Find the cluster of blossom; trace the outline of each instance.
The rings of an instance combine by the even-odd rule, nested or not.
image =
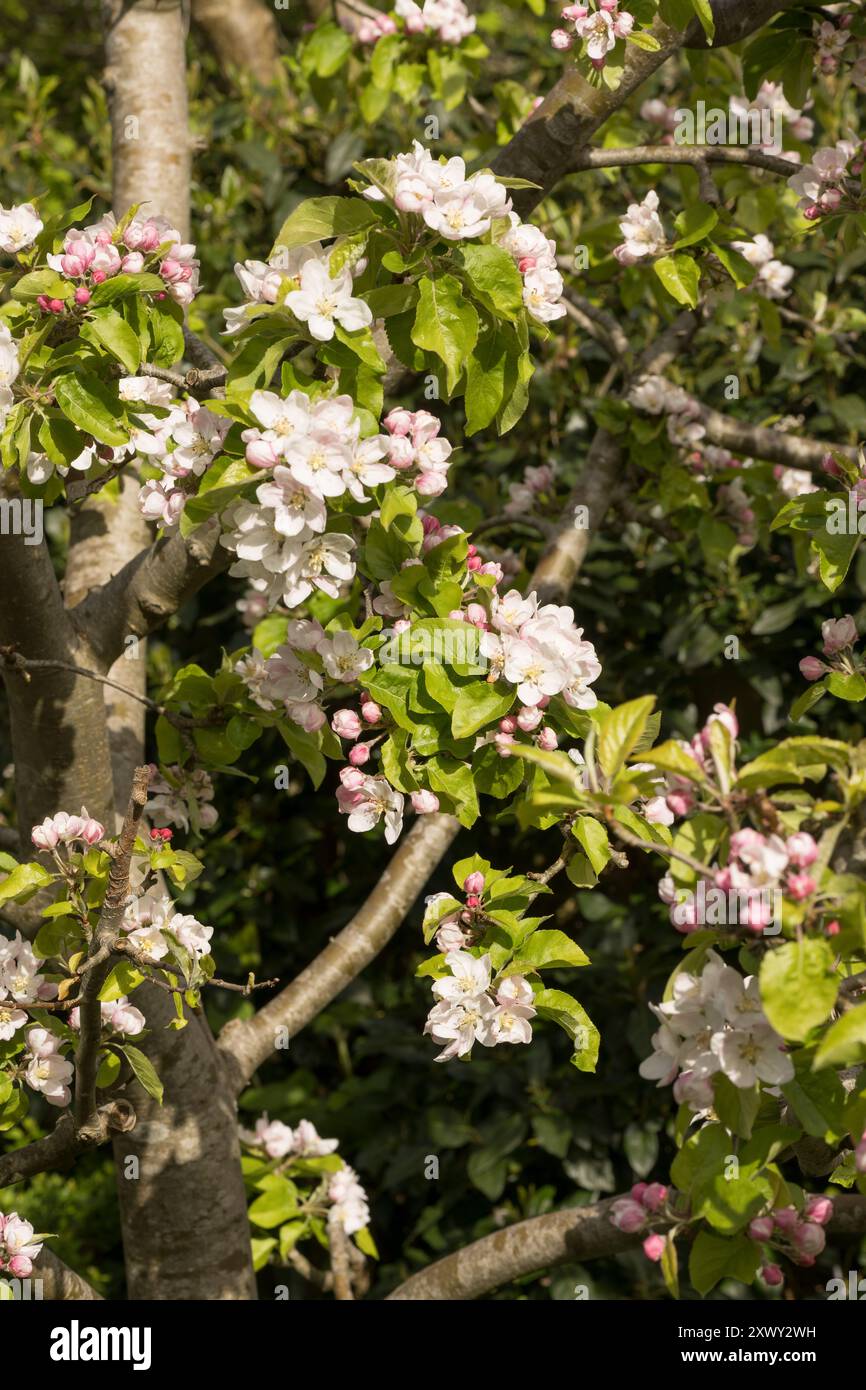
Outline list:
[[[632,1234],[643,1230],[649,1222],[661,1212],[667,1200],[669,1188],[659,1183],[640,1182],[632,1186],[629,1196],[616,1199],[609,1208],[608,1218],[616,1228],[626,1233]],[[643,1242],[643,1251],[649,1259],[656,1261],[660,1259],[665,1247],[665,1238],[656,1232],[647,1236]]]
[[[115,1000],[100,1003],[102,1027],[111,1032],[132,1036],[140,1035],[146,1024],[146,1018],[139,1008],[129,1003],[128,996],[124,995]],[[68,1018],[69,1026],[76,1030],[80,1028],[80,1010],[77,1006],[70,1011]]]
[[[253,1131],[239,1130],[242,1142],[276,1160],[308,1159],[329,1155],[338,1148],[338,1139],[320,1137],[314,1125],[309,1120],[301,1120],[294,1129],[277,1120],[270,1120],[266,1112],[257,1120]],[[329,1177],[327,1191],[333,1217],[339,1221],[347,1235],[353,1235],[367,1226],[370,1218],[368,1199],[355,1171],[345,1164]]]
[[[154,406],[166,412],[159,416],[146,412],[138,414],[141,424],[132,429],[128,452],[140,454],[147,462],[161,471],[163,478],[147,480],[139,492],[139,509],[146,518],[169,527],[177,523],[186,501],[183,480],[202,476],[220,452],[231,421],[210,411],[191,397],[182,403],[172,402],[172,385],[145,377],[128,377],[121,380],[118,394],[126,401]]]
[[[0,1042],[7,1042],[12,1040],[16,1031],[28,1022],[27,1012],[20,1005],[30,1005],[57,997],[57,985],[46,980],[39,972],[40,962],[35,955],[29,942],[23,939],[20,932],[16,932],[15,939],[0,939]]]
[[[299,657],[298,652],[315,653],[320,657],[325,673],[341,685],[357,681],[373,665],[374,655],[371,649],[361,646],[349,631],[340,630],[328,635],[316,620],[298,619],[287,623],[287,640],[267,659],[255,648],[235,665],[235,670],[242,678],[252,699],[263,709],[270,711],[282,705],[289,718],[308,732],[314,732],[324,724],[326,716],[318,700],[324,686],[323,675]],[[369,701],[369,710],[376,710],[375,723],[380,714],[378,707]]]
[[[395,182],[391,200],[398,211],[421,216],[428,227],[446,240],[461,241],[483,236],[497,222],[495,237],[511,254],[523,277],[523,300],[529,314],[544,323],[560,316],[566,311],[561,301],[563,281],[556,267],[556,246],[536,225],[523,223],[512,209],[506,188],[491,173],[481,172],[467,177],[464,159],[455,156],[443,162],[436,159],[417,139],[411,151],[397,156],[393,162]],[[387,196],[378,186],[365,189],[365,196],[374,201],[383,201]]]
[[[814,121],[801,110],[792,107],[785,97],[782,84],[764,81],[752,101],[736,94],[729,99],[729,109],[738,121],[738,129],[749,128],[750,112],[768,112],[773,119],[773,128],[777,119],[785,121],[795,139],[806,142],[812,139],[814,131]],[[774,139],[764,147],[794,162],[800,162],[799,152],[780,150]]]
[[[32,843],[39,849],[48,851],[56,849],[60,844],[68,846],[79,840],[90,846],[98,844],[106,836],[105,827],[94,818],[90,817],[85,807],[82,807],[80,816],[59,812],[52,817],[47,817],[40,825],[32,827],[31,836]]]
[[[631,13],[619,8],[619,0],[598,0],[598,10],[591,10],[587,4],[570,4],[561,11],[562,18],[573,25],[573,32],[559,28],[551,33],[551,44],[558,51],[569,50],[578,39],[584,43],[586,55],[597,70],[604,67],[608,55],[614,48],[618,39],[625,39],[632,33],[635,21]]]
[[[129,942],[149,961],[158,962],[170,953],[173,942],[166,937],[166,932],[197,961],[209,954],[213,928],[202,924],[191,914],[178,913],[170,896],[158,886],[153,886],[138,897],[132,897],[127,904],[121,927],[128,935]]]
[[[62,1056],[60,1050],[65,1044],[63,1039],[43,1027],[31,1027],[26,1036],[27,1062],[23,1075],[26,1084],[33,1090],[41,1094],[49,1104],[62,1108],[69,1105],[72,1096],[70,1084],[73,1078],[74,1070],[72,1063]]]
[[[361,273],[366,263],[362,258],[331,271],[331,250],[325,250],[318,241],[290,250],[279,246],[267,263],[251,260],[234,265],[235,272],[248,298],[244,304],[224,310],[225,333],[231,335],[241,331],[258,305],[273,304],[287,308],[298,321],[306,324],[311,337],[318,341],[329,341],[334,337],[335,323],[351,333],[372,325],[372,312],[364,301],[353,296],[352,276]]]
[[[532,1035],[531,1019],[535,1014],[532,988],[524,976],[516,974],[505,977],[491,987],[491,963],[489,953],[477,958],[460,949],[447,952],[444,960],[451,974],[433,982],[433,992],[438,1001],[431,1009],[424,1029],[443,1050],[434,1060],[442,1062],[469,1054],[476,1041],[487,1048],[503,1043],[530,1043]]]
[[[732,245],[756,271],[756,275],[750,287],[770,299],[779,300],[786,298],[789,292],[787,287],[794,276],[794,268],[786,265],[776,259],[773,243],[763,234],[759,234],[749,241],[733,241]]]
[[[461,951],[474,944],[483,930],[485,877],[479,870],[470,874],[464,879],[463,890],[465,897],[465,905],[462,910],[458,907],[443,913],[442,904],[455,902],[450,893],[437,893],[429,895],[425,898],[424,930],[434,921],[437,925],[435,940],[438,949],[445,954],[454,951]]]
[[[261,1150],[271,1159],[319,1157],[329,1155],[337,1149],[339,1140],[320,1138],[314,1125],[306,1119],[300,1121],[295,1130],[278,1120],[271,1120],[265,1112],[258,1118],[252,1131],[241,1128],[239,1132],[241,1140],[248,1145]]]
[[[624,266],[634,265],[642,258],[658,255],[666,249],[667,239],[658,211],[659,199],[655,190],[649,190],[642,202],[629,205],[626,217],[618,223],[625,240],[613,249],[613,255]]]
[[[749,548],[757,542],[756,516],[749,496],[741,479],[735,479],[719,487],[717,499],[723,513],[736,530],[738,544],[744,548]]]
[[[74,298],[76,305],[86,305],[91,297],[92,289],[118,273],[135,275],[147,271],[158,274],[164,284],[166,293],[182,306],[189,306],[197,292],[199,283],[199,265],[193,244],[183,242],[181,233],[162,215],[143,218],[133,217],[124,225],[119,226],[113,213],[108,213],[98,222],[84,229],[72,228],[65,235],[62,252],[47,255],[48,264],[64,278],[77,282]],[[57,313],[64,311],[64,302],[41,296],[38,302],[44,310]]]
[[[191,819],[203,829],[211,829],[218,821],[218,812],[213,804],[214,790],[211,777],[206,770],[198,768],[191,770],[174,765],[166,769],[172,780],[167,780],[155,765],[151,763],[148,798],[145,810],[151,820],[180,828],[185,832],[189,831]]]
[[[815,656],[807,656],[799,662],[799,670],[806,680],[815,681],[835,671],[850,675],[854,669],[852,659],[852,650],[858,639],[858,632],[854,618],[849,614],[840,619],[830,619],[822,622],[823,653],[831,660],[829,665]]]
[[[828,1196],[808,1195],[802,1213],[793,1206],[775,1208],[765,1215],[754,1218],[749,1224],[747,1230],[748,1236],[755,1242],[778,1250],[793,1263],[802,1267],[812,1267],[827,1243],[823,1228],[833,1217],[833,1200]],[[779,1287],[785,1280],[780,1266],[767,1260],[765,1250],[765,1261],[760,1272],[763,1279],[770,1287]]]
[[[529,465],[525,468],[522,481],[509,484],[509,499],[504,508],[506,515],[515,517],[524,516],[533,510],[539,497],[550,493],[554,485],[555,465],[550,462],[539,465]]]
[[[421,7],[412,0],[395,0],[394,13],[403,24],[399,26],[390,15],[380,14],[364,15],[356,25],[354,20],[341,19],[342,23],[353,30],[360,43],[373,45],[385,35],[401,31],[414,35],[426,34],[435,35],[441,42],[456,45],[476,30],[476,19],[468,11],[462,0],[423,0]]]
[[[859,176],[864,166],[864,153],[862,145],[842,139],[832,148],[819,149],[810,162],[787,180],[787,184],[799,197],[799,205],[806,219],[813,221],[826,214],[835,213],[845,205],[857,206],[845,186],[846,176]]]
[[[19,361],[18,346],[7,325],[0,320],[0,430],[2,430],[14,403],[12,387],[19,373]]]
[[[0,205],[0,251],[11,256],[16,256],[22,251],[30,247],[43,229],[43,224],[34,205],[29,202],[7,208]]]
[[[32,1224],[19,1216],[15,1211],[7,1215],[0,1212],[0,1272],[9,1274],[17,1278],[26,1278],[31,1275],[34,1261],[39,1255],[43,1247],[41,1242],[36,1238]]]
[[[629,402],[639,409],[653,415],[665,414],[668,436],[671,442],[681,448],[694,449],[707,433],[700,419],[700,405],[682,389],[661,376],[651,374],[642,377],[630,391],[628,397]]]
[[[835,24],[831,18],[816,19],[813,26],[813,37],[816,47],[815,58],[818,69],[823,75],[834,75],[838,73],[849,41],[853,36],[850,31],[853,15],[844,13]],[[866,87],[866,55],[858,51],[849,70],[849,74],[855,86],[862,90]]]
[[[862,1174],[866,1172],[866,1130],[864,1130],[855,1149],[855,1167],[857,1172]]]
[[[493,594],[489,623],[484,625],[479,646],[490,665],[489,679],[501,678],[515,686],[522,705],[532,710],[545,708],[551,697],[559,694],[572,709],[592,709],[597,703],[597,697],[590,687],[602,670],[593,643],[583,639],[583,628],[576,628],[574,611],[571,607],[552,604],[540,605],[534,591],[524,598],[516,589],[503,595]],[[503,736],[513,740],[514,730]]]
[[[813,837],[805,832],[798,832],[784,840],[777,834],[766,836],[750,828],[734,832],[730,841],[730,855],[728,864],[714,873],[714,885],[722,894],[736,894],[736,913],[739,923],[756,932],[762,932],[773,920],[775,895],[782,892],[795,901],[802,901],[816,893],[817,883],[808,870],[818,857],[818,847]],[[678,930],[686,934],[705,924],[699,906],[693,902],[683,902],[670,876],[666,875],[659,884],[659,895],[671,908],[671,920]]]
[[[757,977],[743,977],[711,950],[700,976],[681,971],[676,975],[670,1002],[650,1006],[661,1025],[652,1038],[653,1053],[639,1065],[640,1076],[664,1086],[673,1083],[674,1098],[697,1113],[709,1110],[713,1103],[712,1076],[722,1073],[738,1088],[751,1089],[758,1081],[777,1087],[794,1079],[794,1068],[781,1037],[770,1025],[762,1009]]]
[[[451,445],[439,436],[440,422],[427,411],[392,410],[384,422],[387,433],[362,438],[351,398],[345,395],[312,401],[303,391],[294,390],[284,399],[269,391],[254,391],[249,407],[261,427],[243,431],[249,465],[272,470],[270,479],[256,490],[257,502],[240,501],[227,510],[224,519],[229,529],[220,541],[238,557],[229,573],[249,580],[254,591],[267,595],[270,609],[280,602],[293,609],[318,588],[336,599],[342,585],[354,578],[353,537],[342,531],[326,533],[328,500],[348,493],[356,503],[369,501],[368,489],[393,480],[399,474],[411,479],[421,495],[438,496],[444,490]]]

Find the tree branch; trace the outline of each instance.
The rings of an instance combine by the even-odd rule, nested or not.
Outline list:
[[[442,1259],[408,1279],[389,1295],[389,1300],[475,1299],[524,1276],[565,1263],[576,1263],[617,1254],[640,1245],[648,1229],[664,1232],[672,1223],[664,1219],[650,1222],[642,1232],[628,1234],[620,1231],[610,1222],[609,1212],[616,1197],[594,1204],[533,1217],[490,1235]],[[829,1233],[844,1237],[866,1232],[866,1196],[843,1194],[834,1198],[834,1215],[828,1226]]]
[[[84,1278],[68,1266],[52,1251],[43,1247],[34,1270],[33,1279],[42,1283],[42,1298],[47,1301],[102,1301],[102,1295]]]
[[[0,1156],[0,1188],[14,1184],[41,1172],[65,1167],[81,1152],[105,1143],[115,1133],[128,1132],[135,1125],[135,1114],[132,1106],[126,1100],[115,1100],[101,1106],[92,1114],[86,1130],[79,1129],[72,1114],[66,1113],[60,1117],[50,1134],[23,1147]]]
[[[232,1020],[222,1031],[217,1041],[232,1085],[237,1092],[245,1085],[259,1066],[274,1055],[277,1039],[285,1029],[290,1040],[355,979],[391,939],[422,890],[426,880],[457,835],[460,823],[448,815],[428,815],[420,817],[398,848],[373,891],[349,923],[296,979],[249,1020]]]

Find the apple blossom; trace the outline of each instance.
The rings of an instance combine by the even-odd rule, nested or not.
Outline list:
[[[5,209],[0,204],[0,250],[13,256],[32,245],[43,229],[43,223],[32,203],[25,203]]]
[[[315,260],[305,262],[300,273],[300,289],[289,291],[284,301],[295,317],[306,324],[312,337],[319,341],[330,341],[334,335],[336,322],[349,333],[371,326],[372,313],[368,305],[351,295],[352,281],[351,273],[345,270],[332,277],[327,267]]]

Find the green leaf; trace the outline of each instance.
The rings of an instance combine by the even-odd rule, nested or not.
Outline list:
[[[89,308],[94,309],[113,303],[122,298],[150,293],[165,293],[165,285],[161,278],[155,274],[145,272],[137,274],[121,273],[106,280],[92,291]]]
[[[412,341],[419,347],[436,355],[445,364],[447,394],[453,393],[464,371],[468,357],[475,346],[478,336],[478,314],[474,307],[464,298],[459,281],[453,275],[445,275],[435,280],[425,277],[420,282],[420,296],[411,333]]]
[[[655,261],[652,268],[666,290],[677,302],[692,308],[697,308],[700,277],[700,267],[692,257],[679,253],[665,256]]]
[[[606,712],[600,721],[598,740],[598,757],[603,773],[612,778],[623,766],[628,755],[639,741],[655,704],[655,697],[647,696],[629,702]]]
[[[705,1296],[722,1278],[732,1278],[747,1284],[752,1282],[761,1264],[761,1250],[759,1244],[742,1235],[734,1239],[727,1239],[701,1230],[692,1247],[689,1263],[689,1278],[696,1291]]]
[[[751,284],[756,274],[755,268],[740,253],[730,246],[721,245],[711,240],[709,245],[725,270],[733,280],[737,288],[744,288]]]
[[[130,375],[135,375],[141,362],[141,344],[138,336],[118,311],[109,306],[92,313],[81,327],[80,336],[85,340],[106,350],[119,361]]]
[[[711,232],[718,222],[718,213],[714,208],[704,202],[697,202],[689,206],[677,215],[674,223],[679,235],[674,245],[675,250],[692,245],[704,239]]]
[[[371,226],[379,220],[368,200],[357,198],[332,196],[305,200],[285,220],[275,240],[275,247],[280,246],[289,249],[325,238],[351,234]]]
[[[426,768],[431,787],[435,792],[444,794],[453,802],[456,814],[461,823],[469,828],[478,817],[479,812],[477,794],[471,767],[449,755],[437,755],[429,759]]]
[[[106,385],[96,377],[84,372],[59,376],[54,383],[54,392],[57,403],[65,416],[75,425],[100,442],[116,448],[128,442],[128,432],[118,424],[118,417],[123,417],[124,407],[118,396],[112,393]]]
[[[451,727],[455,738],[467,737],[506,715],[516,699],[514,688],[502,690],[480,679],[461,688],[453,705]]]
[[[578,816],[572,825],[572,833],[582,847],[595,874],[599,875],[610,859],[611,853],[607,832],[604,826],[593,816]]]
[[[120,1049],[127,1059],[137,1079],[147,1093],[161,1104],[163,1099],[163,1086],[152,1064],[147,1056],[133,1045],[126,1043]]]
[[[270,1175],[262,1182],[267,1182],[268,1186],[253,1202],[248,1209],[248,1215],[251,1222],[260,1227],[268,1229],[281,1225],[297,1214],[299,1206],[298,1191],[294,1184],[281,1175]]]
[[[715,23],[710,0],[691,0],[692,7],[700,22],[710,45],[713,41],[715,36]]]
[[[834,970],[834,954],[826,940],[808,939],[790,942],[766,954],[760,968],[760,986],[762,1002],[769,1022],[785,1039],[801,1041],[828,1017],[836,1001],[839,982]]]
[[[834,672],[827,677],[827,688],[832,695],[851,702],[861,702],[866,696],[866,679],[858,673]]]
[[[281,735],[294,756],[302,765],[310,777],[314,787],[318,789],[324,778],[326,770],[326,760],[319,748],[315,737],[298,726],[287,721],[280,721],[278,727]]]
[[[146,976],[129,961],[121,960],[117,965],[113,967],[99,992],[98,997],[101,1002],[111,1002],[129,994],[143,982]]]
[[[514,320],[523,314],[523,282],[522,277],[511,255],[500,246],[466,244],[457,250],[456,259],[462,266],[474,297],[499,317]]]
[[[520,965],[538,970],[557,968],[578,967],[589,964],[589,959],[577,944],[563,932],[558,930],[536,930],[519,950]]]
[[[340,69],[347,60],[353,48],[352,37],[336,23],[325,23],[316,28],[304,43],[301,58],[305,72],[312,72],[321,78],[331,77]]]
[[[598,1030],[578,1001],[564,991],[545,989],[535,995],[534,1003],[539,1015],[555,1022],[567,1032],[574,1042],[575,1048],[571,1061],[581,1071],[594,1072],[596,1068],[600,1036]]]
[[[24,275],[10,288],[14,298],[20,301],[36,300],[41,295],[62,300],[70,299],[74,292],[74,286],[58,272],[47,267]]]
[[[53,876],[39,863],[24,863],[16,866],[8,876],[0,884],[0,904],[33,892],[53,882]]]
[[[866,1061],[866,1004],[862,1004],[846,1013],[832,1024],[825,1035],[817,1050],[813,1065],[815,1070],[827,1067],[851,1067]]]

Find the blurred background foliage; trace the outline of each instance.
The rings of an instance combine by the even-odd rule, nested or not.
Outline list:
[[[546,907],[592,958],[575,987],[603,1037],[597,1075],[576,1073],[560,1030],[539,1028],[531,1048],[476,1050],[471,1064],[432,1065],[433,1045],[421,1035],[430,983],[413,979],[421,955],[420,908],[355,984],[263,1071],[240,1103],[246,1125],[262,1111],[293,1124],[304,1115],[339,1144],[371,1195],[372,1228],[381,1256],[370,1296],[381,1296],[414,1269],[514,1220],[621,1191],[639,1178],[665,1180],[672,1155],[672,1095],[641,1080],[636,1067],[649,1050],[650,1012],[682,948],[656,896],[657,869],[638,856],[628,870],[609,869],[591,894],[557,881]],[[679,490],[662,491],[658,477],[674,450],[655,445],[626,466],[622,494],[579,577],[572,603],[605,665],[598,696],[612,703],[656,692],[665,735],[691,736],[717,700],[737,701],[745,761],[772,737],[813,727],[840,739],[862,736],[858,707],[827,700],[794,731],[786,713],[802,686],[797,659],[816,648],[821,619],[849,612],[866,619],[866,564],[863,554],[832,601],[794,553],[790,540],[766,530],[781,501],[769,469],[757,473],[760,540],[748,553],[697,545],[696,527],[714,501],[694,497],[693,473],[678,467]],[[191,119],[195,142],[192,232],[202,261],[202,288],[191,323],[220,352],[221,308],[242,298],[231,268],[235,260],[266,257],[283,217],[305,196],[342,190],[354,159],[406,149],[432,113],[441,123],[437,151],[478,158],[508,137],[563,67],[548,45],[549,22],[516,0],[479,12],[479,31],[492,50],[463,102],[450,112],[431,97],[390,102],[373,123],[365,122],[352,95],[365,63],[322,80],[304,57],[307,16],[298,9],[276,12],[285,39],[285,81],[267,91],[239,72],[224,72],[195,29],[189,43]],[[242,764],[248,776],[217,780],[218,826],[197,849],[207,865],[188,902],[215,930],[218,974],[293,977],[344,925],[375,883],[390,854],[381,838],[352,836],[334,810],[335,769],[317,793],[295,767],[288,791],[273,786],[285,749],[263,739]],[[753,295],[727,291],[692,349],[684,384],[723,410],[721,379],[735,369],[748,418],[803,417],[809,432],[843,441],[866,435],[861,350],[865,250],[840,245],[832,256],[806,241],[779,255],[798,270],[790,308],[803,318],[782,323]],[[78,6],[72,26],[65,0],[2,0],[4,80],[0,89],[0,202],[40,197],[40,208],[54,213],[94,193],[96,215],[109,206],[110,136],[102,87],[98,4]],[[558,494],[540,507],[553,515],[580,469],[611,382],[608,360],[598,345],[563,320],[539,354],[529,411],[510,435],[466,440],[437,514],[470,527],[498,513],[528,464],[555,463]],[[650,274],[621,270],[609,256],[626,204],[661,184],[669,226],[693,171],[657,168],[584,174],[565,181],[539,217],[564,248],[588,245],[591,268],[567,279],[614,313],[639,349],[674,314]],[[122,1296],[122,1260],[111,1159],[105,1152],[0,1197],[56,1237],[56,1251],[109,1296]],[[148,650],[154,686],[190,660],[210,668],[249,639],[235,607],[242,586],[222,577],[179,614]],[[672,63],[615,116],[602,135],[611,146],[657,139],[638,114],[641,100],[659,94],[672,106],[743,89],[735,52]],[[496,1297],[572,1299],[582,1285],[596,1298],[666,1298],[659,1270],[636,1252],[531,1278]],[[493,806],[491,816],[458,840],[450,860],[477,850],[497,866],[541,869],[556,858],[556,833],[522,832]],[[718,177],[744,228],[782,239],[790,212],[776,183],[737,169]],[[858,1251],[833,1247],[812,1270],[793,1270],[787,1289],[802,1298],[825,1283],[832,1265],[855,1268]],[[829,144],[851,123],[850,94],[814,91],[814,115]],[[519,584],[532,568],[541,543],[531,532],[505,529],[489,538],[511,546]],[[294,1272],[267,1268],[261,1289],[288,1282],[295,1296],[320,1296]],[[237,995],[208,996],[216,1028],[238,1009]],[[441,406],[449,439],[461,437],[460,407]],[[753,1291],[727,1283],[714,1296],[753,1297]],[[444,864],[424,892],[451,887]],[[55,1118],[34,1107],[27,1133]],[[731,636],[739,640],[737,660],[724,656]],[[59,517],[52,536],[62,550],[64,529]]]

